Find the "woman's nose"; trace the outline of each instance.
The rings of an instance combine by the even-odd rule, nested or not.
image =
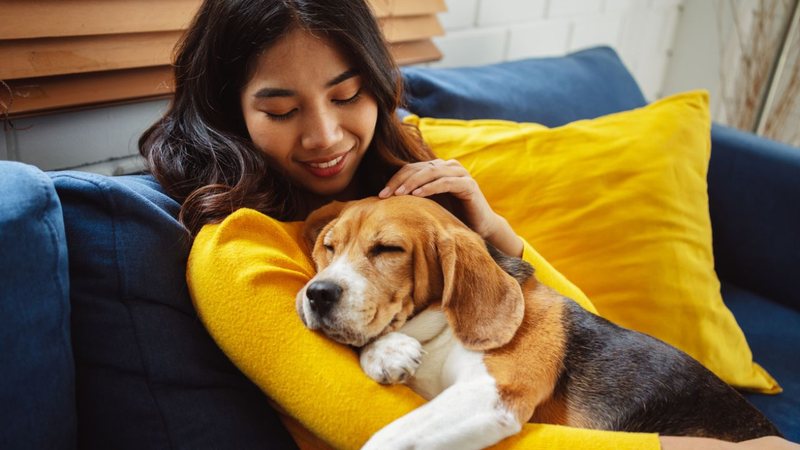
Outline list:
[[[330,148],[342,140],[343,134],[339,118],[336,112],[325,110],[312,112],[305,123],[302,138],[302,144],[305,149],[321,149]]]

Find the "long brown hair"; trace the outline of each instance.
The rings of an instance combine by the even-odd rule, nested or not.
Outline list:
[[[237,209],[244,207],[253,208],[278,219],[287,220],[303,210],[294,185],[269,165],[264,155],[255,148],[246,129],[239,101],[239,93],[247,81],[257,56],[293,28],[299,27],[328,38],[350,57],[378,104],[378,117],[374,137],[357,172],[364,196],[377,194],[395,171],[405,163],[435,158],[421,141],[416,128],[404,125],[395,114],[402,98],[402,77],[390,54],[374,17],[365,0],[205,0],[178,46],[174,69],[175,93],[167,112],[140,137],[139,148],[149,169],[168,193],[182,203],[179,219],[193,236],[205,224],[218,222]]]

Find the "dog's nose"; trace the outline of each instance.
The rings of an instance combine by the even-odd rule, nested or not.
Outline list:
[[[342,289],[338,284],[328,281],[315,281],[308,286],[306,290],[306,294],[309,300],[309,305],[312,310],[319,315],[323,316],[328,313],[334,303],[340,299],[342,293]]]

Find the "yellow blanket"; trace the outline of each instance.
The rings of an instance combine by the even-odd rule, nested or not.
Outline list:
[[[423,399],[405,386],[383,386],[371,380],[361,371],[356,354],[350,349],[304,327],[295,311],[295,295],[314,273],[313,266],[299,244],[301,223],[281,223],[253,210],[241,209],[220,224],[205,226],[195,240],[188,263],[186,279],[199,316],[217,343],[236,365],[288,414],[317,436],[335,448],[358,449],[374,432],[423,403]],[[597,449],[659,449],[658,435],[585,430],[550,425],[526,424],[521,433],[498,444],[495,448],[556,449],[592,448]],[[523,258],[534,266],[539,280],[577,301],[589,311],[596,311],[585,295],[550,266],[533,248],[526,244]]]

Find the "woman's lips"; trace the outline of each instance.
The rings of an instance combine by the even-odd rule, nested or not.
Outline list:
[[[305,168],[315,176],[325,178],[334,176],[343,170],[346,162],[349,159],[350,151],[349,151],[326,161],[306,162],[302,163]]]

